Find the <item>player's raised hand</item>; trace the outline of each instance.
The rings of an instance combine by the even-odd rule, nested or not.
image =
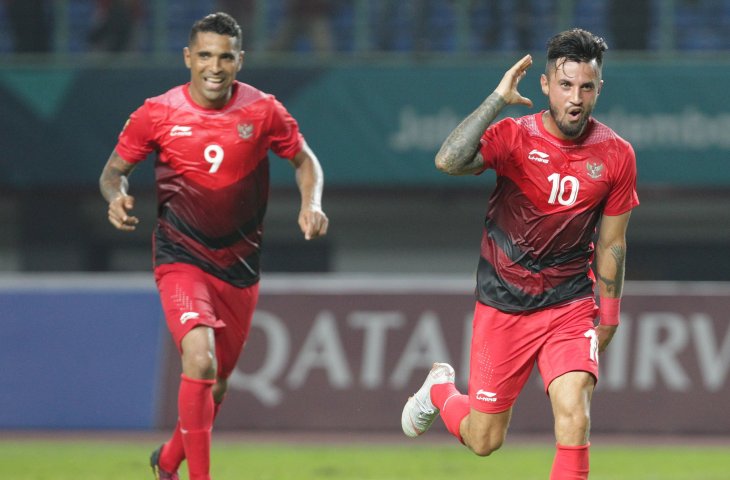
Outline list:
[[[532,58],[530,54],[526,55],[511,67],[505,74],[495,90],[504,100],[507,105],[521,104],[532,108],[533,104],[530,99],[522,96],[518,90],[518,84],[525,75],[527,71],[532,64]]]
[[[112,200],[109,204],[108,213],[108,218],[111,224],[115,226],[118,229],[124,231],[134,231],[139,221],[137,217],[128,215],[129,213],[134,207],[134,197],[127,195],[119,195]]]
[[[324,236],[327,232],[329,221],[325,213],[320,208],[311,208],[307,209],[302,209],[300,212],[298,222],[305,239],[310,240],[317,237]]]

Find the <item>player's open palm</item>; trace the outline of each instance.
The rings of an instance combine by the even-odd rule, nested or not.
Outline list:
[[[518,84],[526,74],[527,71],[532,64],[532,58],[530,54],[526,55],[511,67],[505,74],[495,90],[505,101],[507,105],[520,104],[532,107],[533,104],[531,100],[521,95],[518,90]]]

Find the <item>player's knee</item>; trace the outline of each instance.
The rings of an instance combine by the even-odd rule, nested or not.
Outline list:
[[[481,414],[474,412],[470,415],[462,422],[461,429],[462,438],[467,446],[478,456],[489,456],[501,447],[506,438],[510,417],[511,419],[511,409],[497,414]]]
[[[490,455],[496,451],[502,446],[504,439],[503,437],[486,437],[469,443],[469,447],[476,455],[480,456],[485,457]]]
[[[212,328],[196,327],[187,334],[183,339],[181,343],[182,349],[182,361],[183,373],[191,378],[210,379],[216,378],[217,364],[215,352],[215,342]]]
[[[216,371],[217,367],[214,353],[207,350],[194,350],[183,353],[183,373],[192,378],[215,378]]]
[[[491,428],[481,429],[477,428],[470,431],[466,439],[464,438],[468,447],[478,456],[488,456],[500,448],[504,442],[506,435],[506,429],[497,428],[493,426]]]
[[[559,436],[564,438],[568,437],[579,442],[583,439],[587,439],[590,428],[590,417],[587,412],[580,410],[575,411],[556,416],[556,427],[555,429]]]

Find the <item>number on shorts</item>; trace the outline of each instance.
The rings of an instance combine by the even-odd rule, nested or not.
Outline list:
[[[594,329],[590,329],[584,333],[585,337],[590,339],[590,346],[589,355],[591,360],[597,363],[598,361],[598,340],[596,332]]]

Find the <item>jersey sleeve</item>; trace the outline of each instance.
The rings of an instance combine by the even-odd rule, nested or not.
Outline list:
[[[489,127],[484,133],[480,140],[479,152],[484,160],[483,169],[475,173],[478,175],[489,169],[494,169],[499,174],[502,166],[502,162],[509,157],[512,148],[519,133],[517,123],[511,118],[506,118]]]
[[[153,128],[149,113],[149,103],[145,102],[144,104],[131,114],[118,138],[118,142],[115,148],[116,152],[126,161],[132,163],[137,163],[145,159],[150,153],[156,149],[156,143],[151,135]]]
[[[635,153],[631,145],[627,143],[619,155],[619,167],[616,172],[612,182],[612,187],[607,200],[603,213],[611,216],[620,215],[627,212],[635,207],[639,204],[638,196],[636,190],[637,173]]]
[[[281,158],[291,159],[302,150],[303,138],[300,132],[298,124],[281,103],[277,100],[273,98],[273,116],[270,127],[271,150]]]

